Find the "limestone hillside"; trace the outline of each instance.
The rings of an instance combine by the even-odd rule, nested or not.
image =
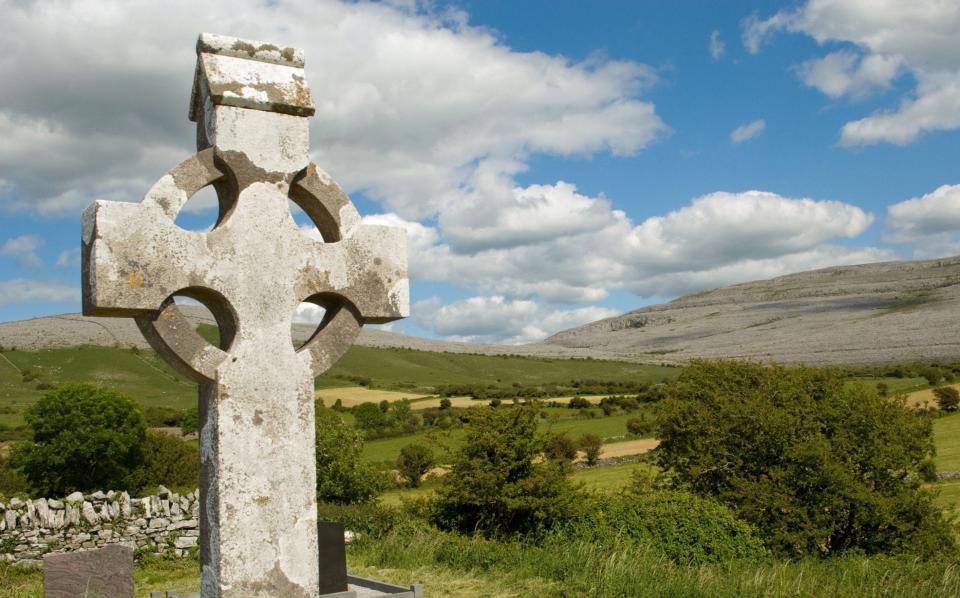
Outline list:
[[[652,306],[562,332],[541,343],[519,346],[485,345],[430,340],[369,328],[363,330],[357,344],[385,348],[407,348],[438,352],[551,357],[588,357],[629,361],[677,364],[696,357],[741,358],[788,363],[827,364],[867,364],[900,363],[924,360],[960,360],[960,257],[926,261],[895,262],[828,268],[688,295],[662,305]],[[0,324],[0,346],[30,350],[85,344],[148,347],[132,320],[121,318],[88,318],[75,313]],[[196,323],[214,323],[204,310],[184,306],[184,313]],[[294,325],[294,337],[303,340],[313,332],[309,325]]]
[[[631,360],[677,363],[694,358],[744,358],[753,360],[824,365],[901,363],[924,360],[960,360],[960,256],[938,260],[894,262],[827,268],[688,295],[664,304],[656,305],[561,332],[545,340],[544,345],[619,356]]]

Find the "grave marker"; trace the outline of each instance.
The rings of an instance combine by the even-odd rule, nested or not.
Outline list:
[[[96,200],[83,215],[83,314],[133,317],[152,346],[178,369],[199,382],[201,465],[201,593],[203,597],[319,596],[315,483],[313,378],[329,368],[350,347],[364,323],[388,322],[408,315],[406,239],[403,229],[363,224],[348,197],[328,175],[309,162],[308,119],[314,112],[301,50],[203,33],[197,44],[198,58],[189,117],[197,123],[197,153],[172,169],[153,186],[139,204]],[[210,232],[189,232],[173,222],[189,197],[208,184],[216,188],[220,209],[218,222]],[[172,302],[176,293],[205,303],[219,323],[221,347],[206,344]],[[289,324],[301,301],[314,302],[327,310],[317,333],[297,352],[292,346]],[[324,240],[311,239],[299,230],[288,209],[288,199],[297,203],[315,222]]]

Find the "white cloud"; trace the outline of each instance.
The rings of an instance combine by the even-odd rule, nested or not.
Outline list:
[[[68,1],[49,11],[44,5],[0,0],[7,32],[4,61],[0,61],[0,79],[19,82],[0,89],[0,170],[5,176],[0,206],[50,215],[78,213],[93,197],[136,200],[159,176],[191,152],[192,126],[185,118],[193,72],[195,35],[199,30],[228,31],[236,35],[304,46],[317,113],[312,121],[313,157],[349,191],[363,190],[406,218],[432,217],[450,202],[492,199],[473,183],[479,171],[510,181],[533,154],[582,155],[603,152],[630,156],[668,131],[651,104],[640,99],[641,91],[656,79],[652,70],[641,64],[594,57],[580,63],[538,52],[514,52],[485,29],[470,27],[462,13],[434,11],[432,5],[299,0],[224,2],[105,3]],[[131,40],[130,22],[151,23]]]
[[[806,61],[797,67],[797,73],[803,82],[829,96],[835,98],[847,95],[857,98],[865,96],[877,89],[889,88],[901,69],[902,61],[901,57],[876,54],[864,56],[848,51],[832,52],[823,58]]]
[[[733,130],[730,135],[730,139],[735,143],[741,143],[757,136],[762,133],[766,125],[765,119],[758,119],[740,126]]]
[[[405,221],[395,214],[379,215],[364,220],[407,227],[410,244],[410,269],[412,279],[446,282],[485,296],[501,296],[505,302],[538,299],[545,302],[571,304],[603,300],[611,289],[627,289],[641,296],[672,296],[693,290],[713,287],[838,263],[891,259],[891,252],[838,246],[834,240],[858,237],[872,225],[873,217],[859,208],[842,202],[786,198],[769,192],[751,191],[739,193],[715,193],[697,198],[684,208],[634,224],[624,213],[610,208],[601,198],[585,198],[608,210],[607,218],[597,218],[595,227],[522,245],[492,247],[469,252],[454,251],[441,228]],[[583,202],[585,195],[572,201]],[[571,190],[570,198],[580,195]]]
[[[939,257],[960,253],[960,185],[943,185],[930,193],[888,206],[884,241],[889,243],[912,244],[914,259],[920,259]]]
[[[721,38],[719,30],[713,30],[710,35],[709,50],[711,57],[714,61],[720,60],[724,55],[726,51],[726,47],[725,44]]]
[[[846,49],[803,64],[797,67],[802,80],[832,97],[861,96],[875,89],[888,88],[900,72],[908,72],[917,83],[913,93],[902,99],[896,109],[884,110],[846,124],[841,131],[841,143],[850,147],[884,142],[898,144],[910,143],[925,133],[960,128],[960,34],[960,2],[938,0],[915,0],[908,2],[897,0],[809,0],[802,7],[792,11],[781,11],[766,19],[751,17],[744,21],[743,38],[745,46],[754,54],[775,31],[783,30],[807,34],[823,45],[838,43],[852,45],[854,49]]]
[[[587,307],[568,310],[554,309],[530,300],[509,300],[501,296],[477,296],[445,305],[436,297],[417,302],[413,307],[414,318],[422,325],[431,329],[438,334],[456,340],[471,342],[503,342],[509,344],[516,344],[541,340],[556,332],[600,319],[617,315],[615,310],[599,307]]]
[[[80,298],[80,292],[78,286],[68,284],[62,281],[42,281],[19,279],[0,281],[0,305],[16,303],[45,303],[78,302]]]
[[[66,250],[60,252],[55,265],[59,268],[63,268],[80,265],[80,248],[74,248],[74,249]]]
[[[0,256],[14,257],[19,265],[25,268],[32,269],[39,269],[42,265],[42,261],[36,253],[36,250],[44,244],[43,239],[35,235],[24,235],[6,240],[0,248]]]

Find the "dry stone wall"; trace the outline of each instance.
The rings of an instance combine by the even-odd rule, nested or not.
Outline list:
[[[161,486],[157,494],[141,498],[131,498],[127,492],[95,492],[91,494],[74,493],[62,499],[11,499],[6,503],[0,502],[0,560],[24,563],[39,562],[43,554],[97,548],[110,544],[126,544],[141,554],[145,553],[185,555],[199,543],[198,508],[198,490],[181,496]]]

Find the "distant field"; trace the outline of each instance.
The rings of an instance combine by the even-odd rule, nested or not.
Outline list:
[[[184,409],[197,403],[197,386],[175,372],[152,352],[88,346],[70,348],[52,349],[35,352],[5,351],[2,355],[7,359],[0,359],[0,423],[10,426],[22,425],[22,414],[25,408],[32,404],[46,391],[36,387],[39,385],[54,385],[70,382],[91,382],[123,392],[136,400],[142,407],[163,406]]]
[[[380,349],[354,345],[334,367],[317,380],[317,388],[328,386],[343,386],[344,382],[361,378],[369,381],[369,386],[391,390],[419,391],[429,395],[440,385],[472,384],[508,386],[516,382],[524,385],[566,383],[580,378],[616,382],[624,381],[654,383],[675,378],[681,373],[679,368],[621,362],[584,359],[553,359],[516,356],[493,356],[429,352],[406,349]]]
[[[960,471],[960,412],[951,415],[934,419],[934,438],[937,454],[935,459],[938,471]]]
[[[937,401],[932,388],[915,391],[907,394],[907,404],[912,407],[917,408],[938,408]],[[951,387],[960,389],[960,384],[952,384]]]
[[[315,394],[318,399],[322,399],[327,407],[332,406],[339,399],[343,407],[350,408],[366,402],[379,403],[384,400],[391,402],[406,400],[416,400],[425,398],[425,395],[415,393],[369,389],[365,387],[344,387],[340,388],[325,388],[317,390]]]
[[[317,379],[316,386],[322,396],[327,397],[333,388],[356,387],[359,380],[371,391],[394,390],[412,397],[427,397],[439,386],[455,384],[478,384],[508,387],[515,383],[526,385],[569,383],[574,380],[635,381],[652,383],[677,377],[680,369],[610,361],[527,358],[518,356],[492,356],[438,353],[405,349],[386,349],[354,346],[329,372]],[[0,360],[0,425],[13,426],[23,425],[22,412],[46,391],[36,387],[83,381],[93,382],[129,395],[143,407],[164,406],[182,410],[196,404],[196,384],[176,372],[151,351],[92,346],[81,346],[32,352],[4,351]],[[362,403],[378,395],[360,393]]]

